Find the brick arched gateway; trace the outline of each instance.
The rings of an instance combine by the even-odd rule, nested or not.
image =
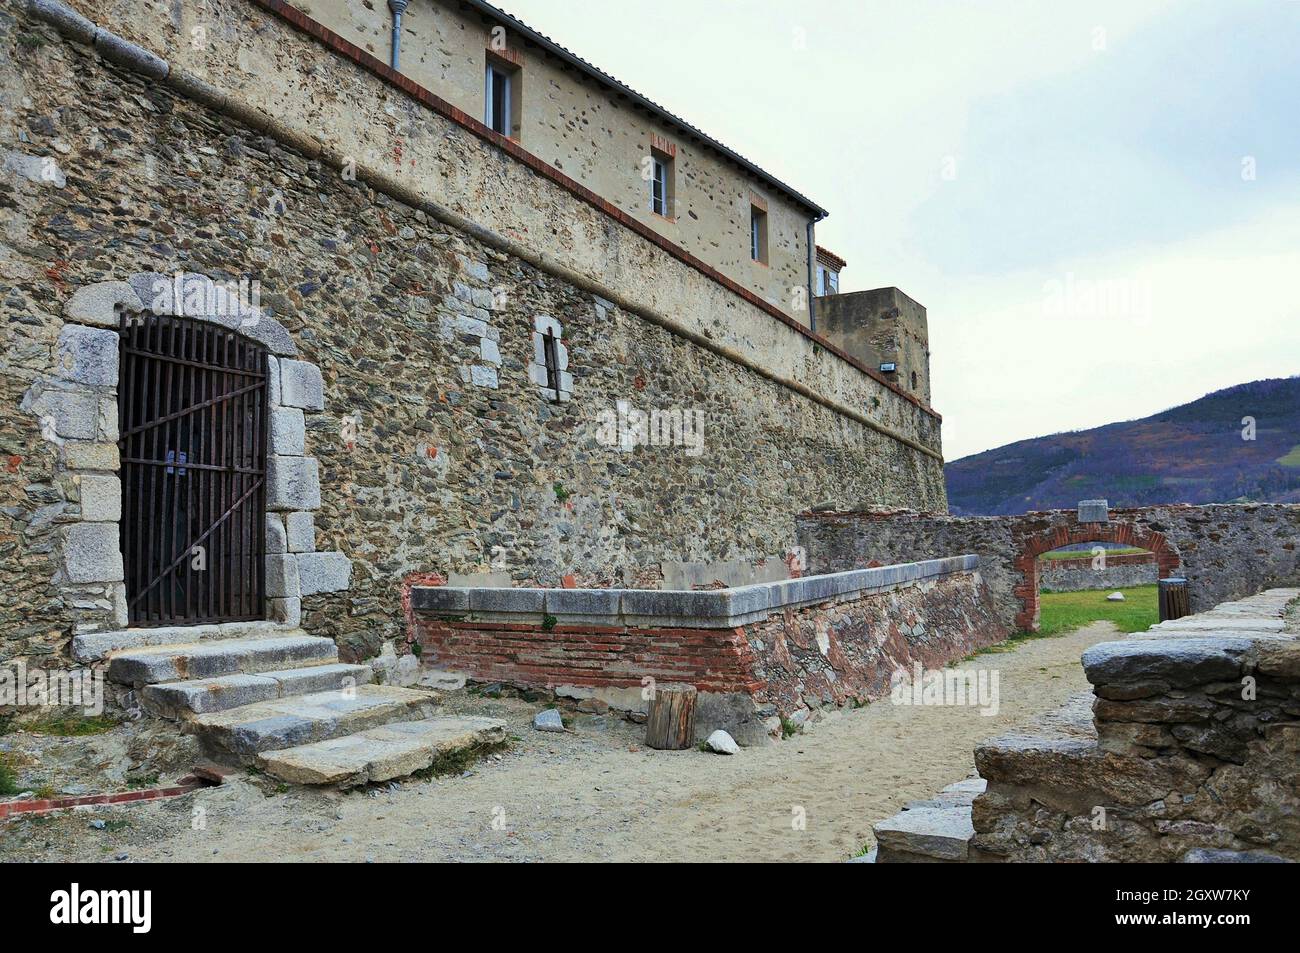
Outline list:
[[[1020,631],[1037,631],[1039,626],[1039,602],[1038,557],[1048,552],[1072,545],[1099,542],[1139,548],[1152,552],[1156,558],[1160,577],[1164,578],[1177,573],[1181,565],[1180,557],[1163,534],[1135,522],[1080,523],[1072,521],[1042,532],[1021,536],[1021,546],[1013,564],[1021,579],[1012,591],[1020,604],[1015,620]]]

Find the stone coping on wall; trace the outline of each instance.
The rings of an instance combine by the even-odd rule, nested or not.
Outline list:
[[[415,613],[447,618],[539,624],[553,618],[558,623],[624,627],[733,628],[765,620],[773,613],[828,601],[854,599],[863,594],[977,570],[980,557],[970,554],[958,556],[790,579],[717,590],[567,589],[418,586],[412,590],[411,605]]]

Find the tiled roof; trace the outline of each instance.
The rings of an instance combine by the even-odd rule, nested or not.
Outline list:
[[[846,261],[823,247],[817,244],[816,248],[817,260],[823,264],[827,265],[838,271],[843,269],[846,265]]]

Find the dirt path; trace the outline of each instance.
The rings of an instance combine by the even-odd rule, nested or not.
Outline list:
[[[1110,623],[1098,623],[1065,636],[1024,642],[1011,651],[983,655],[960,666],[999,671],[1000,712],[989,718],[974,708],[899,706],[887,700],[830,716],[793,740],[727,757],[697,752],[656,752],[641,746],[642,729],[613,716],[579,716],[571,735],[543,735],[528,727],[536,707],[516,700],[465,700],[454,707],[504,716],[520,740],[510,752],[477,765],[464,777],[401,784],[390,790],[359,792],[278,791],[263,781],[240,781],[169,802],[11,822],[0,829],[0,859],[259,861],[579,860],[840,861],[856,853],[870,838],[871,824],[973,772],[973,748],[979,741],[1063,703],[1067,696],[1087,687],[1078,658],[1085,647],[1116,636]],[[804,830],[791,823],[801,809],[807,818]],[[106,830],[90,829],[91,818],[109,821]]]

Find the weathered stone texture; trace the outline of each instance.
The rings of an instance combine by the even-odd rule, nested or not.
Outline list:
[[[910,672],[914,662],[935,669],[1000,639],[1000,631],[977,572],[954,572],[936,578],[863,592],[852,598],[832,598],[776,613],[764,621],[724,628],[686,627],[687,623],[598,625],[497,622],[463,618],[460,600],[432,600],[439,588],[423,589],[414,614],[413,638],[422,644],[421,662],[435,671],[456,672],[482,682],[494,681],[595,695],[614,707],[644,709],[643,678],[692,683],[701,693],[697,727],[703,736],[722,726],[743,744],[752,744],[781,729],[778,715],[803,723],[816,711],[878,698],[890,691],[892,675],[899,669]],[[475,590],[471,595],[486,607],[491,590]],[[504,590],[503,605],[529,593]],[[564,590],[535,590],[539,614],[544,596]],[[576,593],[597,602],[605,592]],[[685,597],[720,593],[680,593]]]
[[[981,572],[991,590],[1007,632],[1037,627],[1038,555],[1071,544],[1100,541],[1152,550],[1161,575],[1179,574],[1188,578],[1192,611],[1203,611],[1227,600],[1245,597],[1270,587],[1295,585],[1300,579],[1300,504],[1214,504],[1201,506],[1163,506],[1111,510],[1109,524],[1080,523],[1075,510],[1047,511],[1007,517],[958,517],[929,513],[880,511],[851,513],[813,512],[799,517],[798,539],[807,552],[810,572],[823,573],[963,553],[979,554]]]
[[[517,583],[556,584],[569,573],[590,584],[658,582],[661,562],[758,561],[781,556],[794,544],[792,514],[815,504],[943,506],[942,472],[938,462],[619,309],[597,307],[591,295],[500,253],[162,87],[108,64],[87,47],[62,41],[51,27],[21,15],[0,23],[0,58],[29,152],[50,152],[60,142],[60,163],[73,172],[61,190],[10,177],[7,237],[14,252],[0,261],[5,364],[0,370],[0,395],[16,409],[33,379],[54,374],[66,307],[79,287],[142,273],[202,272],[224,282],[249,274],[261,282],[261,305],[294,335],[303,360],[321,368],[318,381],[293,360],[271,360],[271,387],[289,404],[327,408],[306,418],[306,450],[319,460],[318,548],[351,557],[353,591],[305,596],[302,621],[311,631],[336,636],[356,656],[402,633],[400,580],[411,573],[508,571]],[[111,472],[117,418],[113,399],[64,406],[66,394],[44,392],[62,450],[41,437],[37,409],[3,415],[0,434],[9,463],[1,571],[9,620],[1,656],[65,639],[78,609],[46,602],[55,567],[41,564],[50,544],[41,531],[71,499],[53,477],[56,454],[76,454]],[[692,458],[676,445],[620,451],[597,442],[598,415],[619,399],[644,409],[698,409],[705,415],[704,453]],[[528,375],[536,314],[554,314],[563,324],[574,398],[565,404],[546,401]],[[317,482],[294,457],[275,458],[271,507],[296,513],[313,507]],[[878,412],[883,422],[937,444],[938,422],[888,395]],[[847,391],[843,367],[826,378],[838,397]],[[456,331],[461,318],[484,323],[487,335]],[[495,388],[469,371],[475,365],[495,371]],[[496,344],[500,365],[484,359],[483,340]],[[109,15],[111,4],[87,3],[83,12]],[[344,440],[344,417],[356,422],[355,440]],[[19,34],[40,38],[38,45],[20,46]],[[607,242],[607,222],[590,239]],[[111,592],[94,596],[111,607]]]
[[[888,694],[896,670],[910,671],[917,661],[926,669],[939,668],[1003,638],[993,603],[978,573],[963,573],[870,595],[860,600],[828,604],[784,613],[781,618],[745,627],[757,660],[755,674],[768,682],[767,697],[784,714],[876,699]]]
[[[1195,616],[1135,637],[1094,646],[1084,653],[1083,666],[1096,696],[1080,695],[1069,705],[1031,725],[984,743],[976,751],[976,766],[989,788],[973,804],[973,860],[1174,862],[1196,851],[1262,852],[1300,861],[1300,626],[1290,625],[1289,631],[1243,634],[1241,627],[1218,632],[1195,623],[1247,618],[1278,619],[1300,589],[1272,591]]]
[[[1050,592],[1069,592],[1098,589],[1117,589],[1156,584],[1159,574],[1157,562],[1151,554],[1128,554],[1107,557],[1104,567],[1094,567],[1092,558],[1040,560],[1038,567],[1038,582],[1040,590]]]

